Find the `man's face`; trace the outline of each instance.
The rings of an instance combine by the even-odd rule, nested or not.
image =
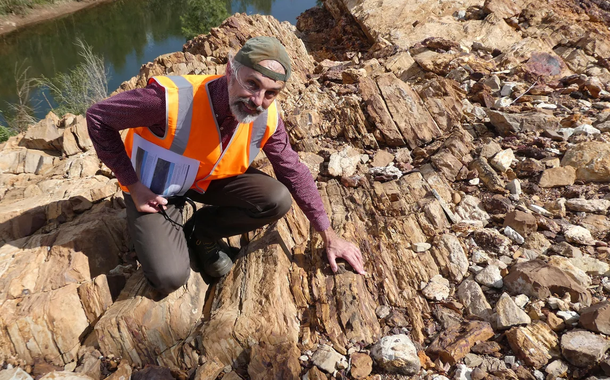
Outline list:
[[[242,123],[249,123],[253,121],[269,107],[283,88],[283,82],[278,82],[265,76],[257,71],[243,65],[234,76],[231,70],[227,70],[228,80],[229,103],[231,111],[238,121]],[[260,64],[275,71],[279,68],[273,66],[278,62],[272,61],[262,61]],[[280,64],[279,69],[283,70]]]

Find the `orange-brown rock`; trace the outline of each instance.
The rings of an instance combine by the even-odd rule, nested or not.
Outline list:
[[[454,364],[467,355],[476,343],[488,340],[494,335],[492,327],[488,322],[476,321],[469,321],[449,328],[442,332],[431,344],[426,351],[429,356],[434,359],[439,358],[444,362]]]

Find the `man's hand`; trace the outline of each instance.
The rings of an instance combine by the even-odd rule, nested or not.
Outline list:
[[[330,226],[327,230],[321,232],[325,245],[328,260],[334,274],[338,268],[336,261],[337,258],[341,258],[347,261],[358,274],[366,274],[363,265],[362,255],[358,247],[351,243],[337,236]]]
[[[168,201],[163,197],[154,193],[148,188],[138,181],[138,182],[128,186],[127,187],[134,203],[138,211],[144,213],[155,213],[159,211],[159,207],[165,207]]]

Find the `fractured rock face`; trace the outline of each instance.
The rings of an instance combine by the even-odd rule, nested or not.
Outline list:
[[[576,168],[576,178],[584,181],[601,182],[610,182],[610,144],[601,142],[585,142],[568,149],[561,162],[562,166],[571,166]]]

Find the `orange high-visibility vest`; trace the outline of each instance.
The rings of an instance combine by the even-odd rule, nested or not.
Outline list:
[[[164,136],[158,137],[146,127],[131,128],[125,140],[125,147],[140,180],[151,189],[150,184],[145,183],[140,176],[141,158],[137,159],[138,153],[134,154],[138,147],[134,145],[135,135],[155,145],[155,149],[168,154],[176,154],[199,162],[197,173],[190,188],[204,194],[212,180],[240,175],[246,171],[267,141],[277,128],[279,116],[275,102],[253,122],[248,124],[240,123],[226,147],[222,146],[220,130],[216,122],[208,89],[208,83],[221,76],[185,75],[187,76],[164,76],[150,78],[149,83],[154,81],[165,89],[166,97],[166,130]],[[164,195],[182,195],[188,188],[178,194],[155,192]],[[127,188],[121,184],[123,191],[128,192]]]

